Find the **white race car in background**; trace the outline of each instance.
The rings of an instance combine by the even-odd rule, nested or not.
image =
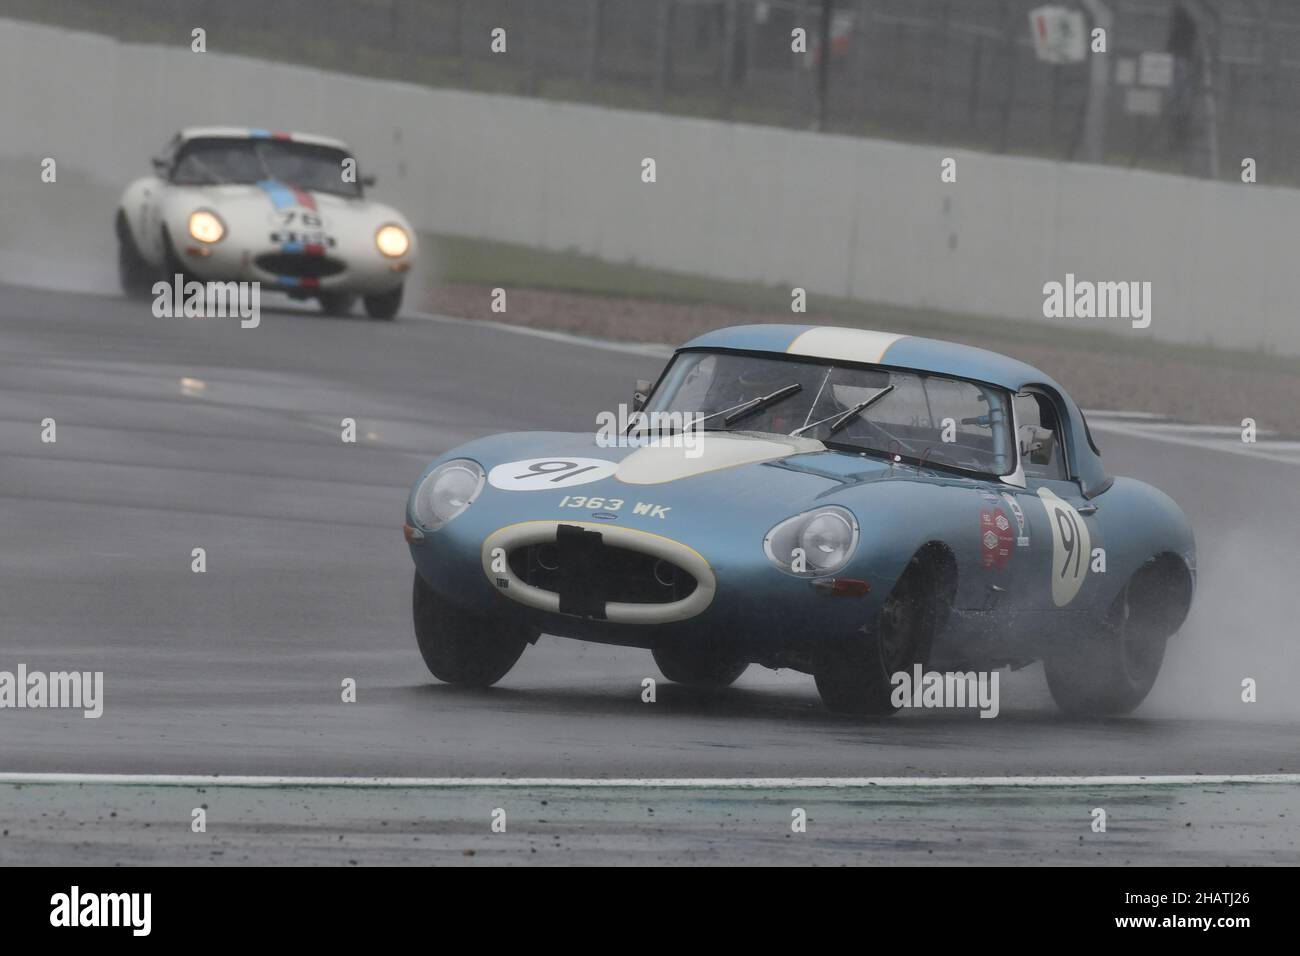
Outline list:
[[[360,295],[371,318],[393,319],[400,308],[404,283],[415,254],[415,235],[406,219],[390,207],[365,199],[363,191],[374,179],[357,174],[352,152],[340,141],[317,136],[242,128],[191,128],[180,131],[153,160],[155,174],[133,181],[123,193],[116,216],[121,284],[127,295],[146,296],[159,278],[171,282],[176,273],[201,282],[259,281],[263,290],[279,290],[296,299],[316,298],[328,314],[346,314]]]

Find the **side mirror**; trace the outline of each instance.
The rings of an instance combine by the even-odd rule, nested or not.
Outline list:
[[[639,411],[643,409],[648,399],[649,395],[654,383],[649,380],[637,380],[633,396],[632,411]]]
[[[166,178],[169,172],[170,165],[167,157],[163,156],[154,156],[151,161],[155,173],[161,177]]]
[[[371,188],[375,186],[377,179],[376,175],[371,174],[362,176],[360,181],[363,186],[367,188]]]

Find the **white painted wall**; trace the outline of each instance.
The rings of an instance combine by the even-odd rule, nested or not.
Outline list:
[[[1142,333],[1120,320],[1072,320],[1180,342],[1219,344],[1300,354],[1300,324],[1295,317],[1293,233],[1300,222],[1300,190],[1206,182],[1177,177],[509,97],[425,88],[190,50],[186,35],[172,48],[124,44],[106,38],[0,19],[0,161],[6,171],[31,168],[31,182],[8,171],[0,183],[0,208],[62,208],[39,184],[39,157],[55,156],[64,170],[100,186],[106,207],[83,210],[85,228],[105,229],[118,189],[148,168],[148,158],[178,126],[228,123],[328,133],[352,142],[364,168],[380,176],[378,196],[399,206],[422,229],[525,244],[723,278],[804,286],[810,291],[896,304],[1042,321],[1042,284],[1073,271],[1080,279],[1152,281],[1154,322]],[[938,163],[945,154],[958,159],[958,183],[941,184]],[[658,161],[658,183],[641,184],[640,161],[650,155]],[[11,228],[0,229],[0,249],[28,257]]]

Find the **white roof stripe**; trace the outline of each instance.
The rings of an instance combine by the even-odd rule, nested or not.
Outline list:
[[[906,336],[900,334],[848,328],[826,327],[816,327],[799,334],[787,348],[787,353],[823,358],[829,358],[862,363],[875,364],[881,362],[887,350],[896,342]]]
[[[186,127],[179,131],[180,138],[185,141],[197,138],[250,138],[256,127],[212,126],[214,127]],[[347,144],[337,138],[285,130],[272,130],[268,128],[267,133],[283,132],[288,134],[292,141],[308,144],[333,147],[345,150],[348,149]]]

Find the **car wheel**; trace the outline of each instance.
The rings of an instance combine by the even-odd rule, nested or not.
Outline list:
[[[391,320],[397,315],[401,305],[404,286],[400,285],[388,292],[364,297],[364,307],[369,318]]]
[[[116,222],[116,231],[118,239],[118,271],[120,285],[123,293],[130,298],[144,298],[150,295],[154,281],[153,271],[140,253],[122,213],[119,211]]]
[[[520,629],[504,628],[491,619],[474,615],[449,604],[425,583],[417,570],[414,579],[413,602],[414,628],[419,649],[430,672],[441,681],[452,684],[484,688],[492,685],[504,677],[520,657],[531,635]]]
[[[653,648],[652,655],[663,676],[674,683],[701,688],[724,688],[735,682],[748,667],[748,662],[722,652],[712,645],[693,641],[672,641],[662,643]]]
[[[1070,715],[1112,716],[1130,713],[1146,698],[1158,676],[1168,638],[1179,629],[1190,605],[1190,578],[1175,560],[1155,560],[1138,569],[1117,597],[1106,617],[1100,635],[1066,651],[1051,654],[1043,663],[1052,697],[1060,709]]]
[[[933,638],[946,622],[956,585],[955,567],[947,553],[933,550],[914,557],[888,597],[876,619],[851,635],[834,635],[818,649],[814,667],[815,682],[824,704],[832,713],[890,715],[895,709],[891,701],[891,675],[927,663]]]
[[[333,293],[322,293],[318,298],[323,312],[328,315],[336,317],[348,316],[355,304],[357,298],[355,294],[343,292],[335,292]]]

